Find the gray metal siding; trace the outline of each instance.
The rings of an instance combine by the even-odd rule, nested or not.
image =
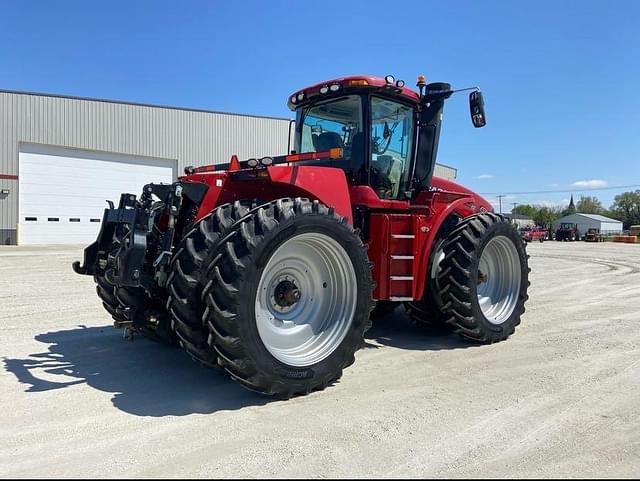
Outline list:
[[[149,106],[19,93],[0,92],[0,174],[19,175],[18,156],[21,143],[43,144],[80,149],[177,160],[179,174],[185,166],[227,162],[233,153],[242,158],[286,153],[289,128],[289,120]],[[0,199],[0,229],[15,229],[18,210],[18,180],[0,179],[0,188],[10,189],[9,195]]]

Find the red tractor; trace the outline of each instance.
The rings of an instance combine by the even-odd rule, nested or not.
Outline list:
[[[415,92],[394,79],[359,76],[326,81],[293,93],[287,105],[296,112],[295,150],[286,155],[239,161],[234,156],[229,164],[185,168],[185,175],[172,184],[147,184],[140,195],[122,194],[117,208],[111,203],[105,211],[98,239],[84,250],[84,263],[74,262],[75,272],[94,276],[99,296],[116,325],[166,343],[178,342],[194,359],[208,366],[219,366],[248,389],[285,398],[323,388],[339,378],[362,344],[376,302],[381,311],[404,303],[417,323],[449,326],[467,339],[483,344],[506,340],[520,322],[527,296],[529,267],[525,247],[515,227],[495,213],[487,200],[455,183],[433,176],[444,103],[455,92],[448,83],[426,83],[420,75]],[[469,95],[473,126],[485,126],[483,96],[475,87]]]
[[[559,225],[561,226],[556,230],[555,237],[556,241],[576,241],[580,240],[580,234],[576,223],[564,222]]]

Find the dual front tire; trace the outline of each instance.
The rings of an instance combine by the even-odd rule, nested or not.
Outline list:
[[[410,303],[410,313],[419,325],[437,326],[453,330],[468,340],[480,343],[491,343],[501,341],[509,337],[520,323],[527,299],[529,266],[525,246],[516,229],[497,214],[483,213],[462,220],[439,244],[435,243],[428,283],[422,301]]]

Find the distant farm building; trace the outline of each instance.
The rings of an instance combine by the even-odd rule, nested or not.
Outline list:
[[[623,230],[623,226],[622,222],[617,220],[600,215],[592,214],[575,213],[560,218],[555,221],[553,225],[553,229],[558,229],[561,223],[572,223],[577,224],[577,229],[582,237],[587,232],[589,228],[594,228],[599,229],[602,234],[620,234]]]

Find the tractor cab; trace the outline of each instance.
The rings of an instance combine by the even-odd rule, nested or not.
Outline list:
[[[320,159],[306,164],[342,168],[350,185],[366,185],[371,187],[380,199],[399,200],[410,200],[418,189],[429,187],[435,161],[444,100],[453,93],[449,84],[442,83],[426,84],[422,75],[418,80],[419,93],[405,87],[404,81],[388,76],[384,79],[373,77],[347,77],[318,84],[295,93],[289,99],[288,106],[296,112],[296,122],[293,153],[300,154],[328,151],[341,148],[342,154],[338,160]],[[481,93],[474,89],[472,110],[484,126],[484,114]]]

